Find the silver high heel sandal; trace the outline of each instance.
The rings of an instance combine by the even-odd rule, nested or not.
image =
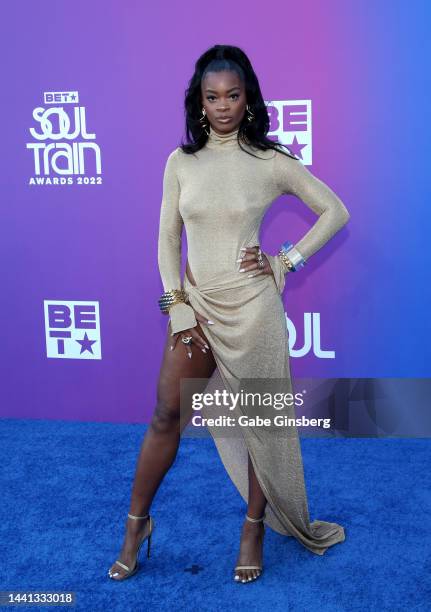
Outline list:
[[[125,564],[118,560],[115,563],[127,571],[121,578],[113,578],[120,574],[117,572],[111,573],[111,567],[108,571],[108,576],[114,580],[121,581],[134,575],[137,571],[139,566],[138,559],[140,550],[142,545],[145,540],[148,540],[147,549],[147,559],[150,555],[150,550],[151,538],[155,523],[151,516],[148,514],[142,517],[138,516],[132,515],[128,512],[128,517],[135,520],[144,519],[149,518],[149,526],[150,528],[148,534],[142,538],[138,546],[136,554],[136,561],[134,567],[131,569]]]
[[[263,569],[262,565],[259,566],[255,565],[239,565],[235,567],[235,571],[239,570],[252,569],[259,570],[260,572],[256,577],[245,580],[241,580],[239,576],[235,576],[235,581],[238,582],[245,583],[253,581],[260,577],[261,573],[262,573]],[[245,517],[248,521],[255,523],[263,521],[265,517],[265,513],[260,519],[254,519],[250,517],[246,514]],[[264,529],[265,531],[265,524]]]

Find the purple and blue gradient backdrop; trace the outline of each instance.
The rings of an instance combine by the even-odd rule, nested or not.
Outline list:
[[[72,2],[7,3],[1,10],[3,148],[1,181],[2,213],[2,416],[146,422],[153,409],[167,321],[156,305],[162,290],[157,264],[157,240],[163,169],[167,157],[183,137],[183,95],[198,55],[215,43],[236,44],[244,49],[253,63],[266,101],[312,99],[313,163],[309,169],[338,193],[352,214],[349,224],[315,256],[301,273],[289,276],[284,296],[285,310],[298,332],[298,345],[302,345],[304,312],[320,313],[322,347],[335,350],[335,359],[320,359],[312,354],[291,360],[292,376],[412,377],[429,376],[430,251],[429,246],[430,195],[429,170],[430,80],[428,62],[431,44],[428,31],[431,8],[428,2],[300,2],[273,1],[261,11],[244,1],[203,6],[201,2],[169,3],[78,1]],[[32,187],[25,184],[32,171],[32,154],[27,148],[33,108],[43,103],[43,91],[77,90],[87,111],[88,130],[94,131],[102,152],[103,186]],[[100,302],[102,360],[47,359],[42,300],[95,300]],[[295,198],[284,196],[276,201],[264,221],[261,238],[264,249],[274,254],[284,239],[298,240],[317,218]]]

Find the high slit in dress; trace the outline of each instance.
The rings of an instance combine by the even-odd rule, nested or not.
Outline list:
[[[254,380],[265,381],[274,392],[293,394],[289,360],[289,339],[282,297],[287,271],[279,258],[265,253],[274,274],[262,274],[249,278],[247,273],[240,273],[240,247],[260,245],[259,234],[261,222],[271,203],[281,194],[294,194],[318,215],[317,221],[295,246],[306,260],[326,243],[347,221],[350,215],[342,201],[329,187],[310,172],[300,161],[275,150],[259,151],[244,141],[238,142],[238,129],[220,135],[210,126],[210,135],[204,147],[195,154],[185,154],[179,146],[169,155],[164,172],[158,248],[158,262],[164,290],[184,288],[188,295],[188,302],[170,307],[171,334],[196,326],[195,310],[214,322],[204,330],[217,366],[205,390],[224,389],[236,392]],[[244,500],[248,500],[248,453],[267,502],[264,522],[278,533],[294,537],[311,552],[321,555],[331,546],[345,539],[344,527],[336,523],[319,520],[310,521],[299,436],[295,426],[281,427],[243,426],[222,435],[220,428],[207,425],[224,466]],[[191,282],[186,273],[181,279],[181,236],[183,224],[186,228],[189,268],[196,284]],[[236,408],[218,407],[216,415],[237,416],[248,413],[239,403]],[[283,414],[290,418],[296,417],[293,405],[283,407]],[[212,407],[202,409],[203,416],[216,417]],[[245,152],[242,148],[252,152],[257,158]],[[306,267],[299,273],[306,274]]]

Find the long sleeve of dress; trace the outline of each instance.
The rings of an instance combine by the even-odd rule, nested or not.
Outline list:
[[[169,155],[165,167],[163,179],[163,192],[160,213],[158,244],[158,265],[164,291],[175,289],[182,289],[181,282],[181,241],[183,222],[179,209],[180,186],[176,168],[176,150]],[[171,325],[171,335],[183,330],[195,327],[197,323],[194,311],[190,305],[185,303],[180,303],[173,306],[169,309]]]
[[[334,234],[338,232],[349,220],[350,214],[341,199],[323,182],[311,173],[299,159],[294,159],[277,151],[274,161],[274,178],[279,188],[281,193],[292,194],[296,196],[320,217],[317,220],[310,229],[294,246],[306,260],[326,244]]]

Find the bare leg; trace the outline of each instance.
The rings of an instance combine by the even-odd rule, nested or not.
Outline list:
[[[264,527],[263,522],[254,523],[245,519],[243,524],[240,545],[240,550],[236,565],[260,565],[262,560],[262,549],[264,533]],[[251,518],[260,518],[263,516],[267,501],[257,480],[250,456],[248,456],[248,467],[249,493],[247,513]],[[244,582],[252,579],[256,577],[260,574],[260,570],[251,569],[249,570],[239,570],[235,571],[235,576],[239,576],[239,580]]]
[[[196,347],[192,345],[192,359],[188,358],[185,346],[179,338],[173,351],[169,350],[173,340],[169,324],[157,390],[157,404],[149,427],[144,437],[137,463],[135,476],[131,494],[130,513],[139,516],[144,516],[148,513],[153,499],[165,475],[175,460],[182,432],[190,419],[191,413],[180,413],[180,378],[209,378],[217,365],[210,349],[206,354]],[[143,535],[148,533],[148,520],[138,520],[126,519],[126,532],[121,553],[117,558],[129,567],[135,566],[137,546]],[[122,567],[115,563],[110,567],[114,579],[121,579],[126,572]],[[196,330],[208,341],[199,323]]]

